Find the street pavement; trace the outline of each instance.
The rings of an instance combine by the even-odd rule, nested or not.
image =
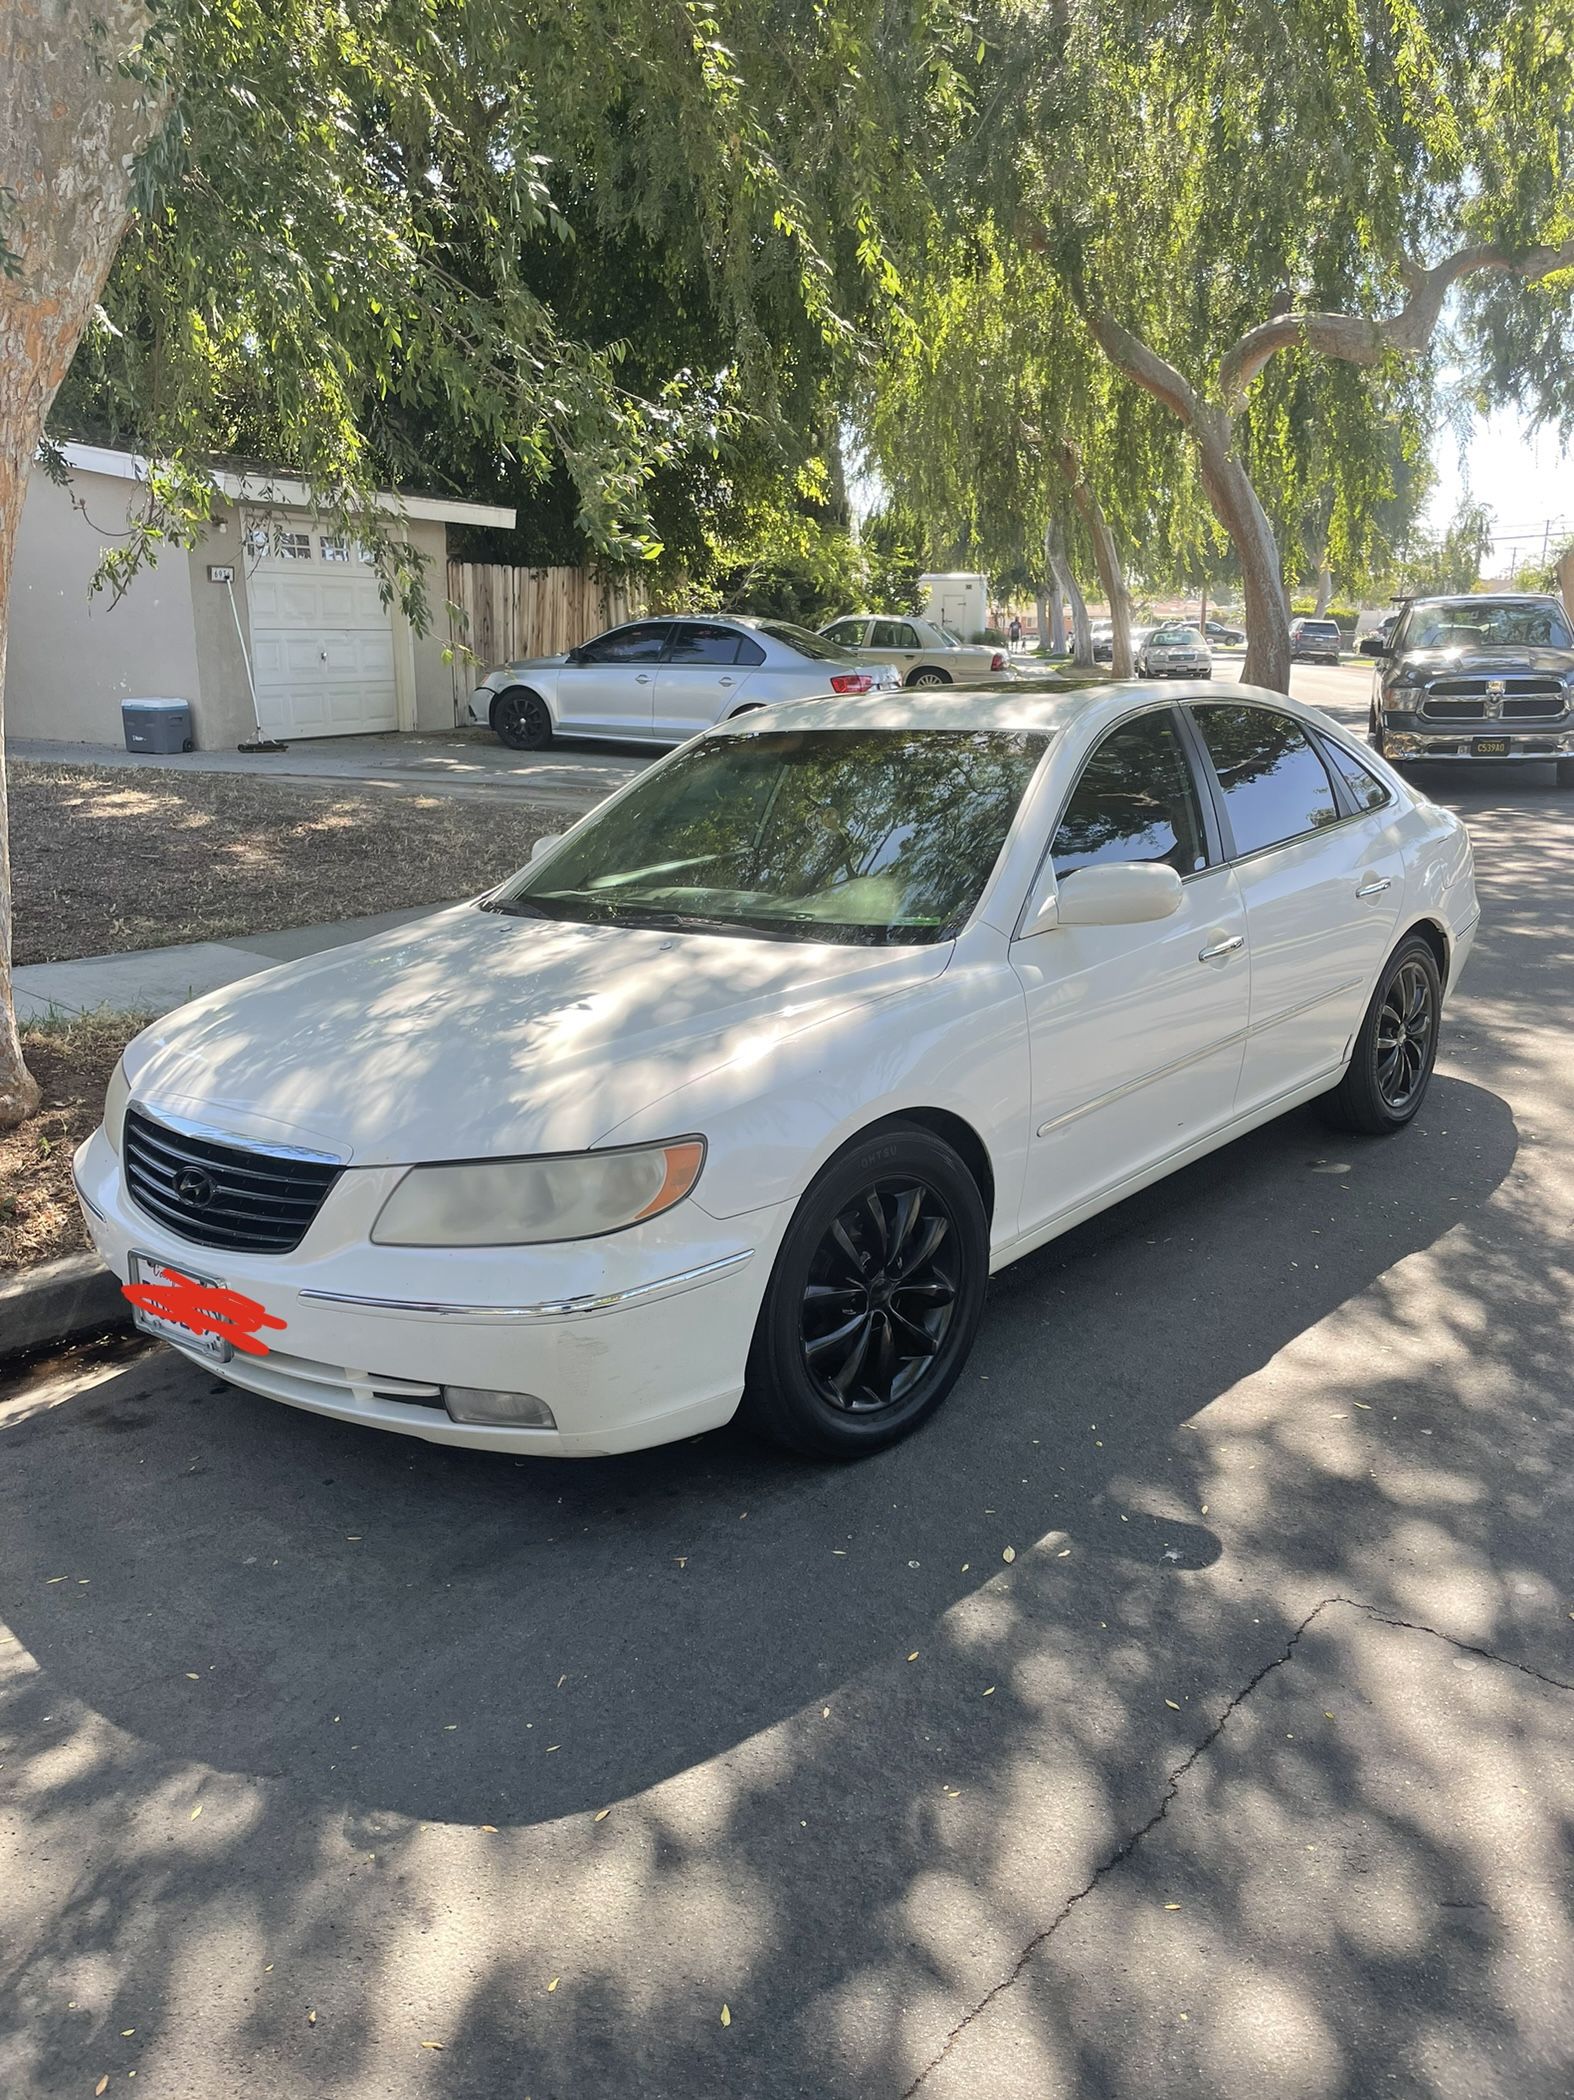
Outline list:
[[[1574,2087],[1574,1562],[1570,1216],[1574,1208],[1574,801],[1547,774],[1418,775],[1472,824],[1485,919],[1422,1117],[1393,1142],[1332,1135],[1309,1110],[1253,1135],[1001,1274],[971,1367],[935,1423],[895,1452],[845,1470],[793,1463],[731,1431],[623,1460],[552,1464],[440,1452],[236,1395],[158,1349],[39,1365],[0,1398],[0,2094],[268,2100],[712,2100],[1563,2100]],[[1365,672],[1297,670],[1296,690],[1354,722],[1365,716]]]

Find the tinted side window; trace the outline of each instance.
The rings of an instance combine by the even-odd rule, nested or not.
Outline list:
[[[876,620],[871,629],[870,646],[876,648],[899,649],[917,649],[919,645],[917,637],[912,628],[905,623],[889,620]]]
[[[733,659],[734,663],[747,664],[762,664],[765,660],[765,652],[751,634],[739,634],[738,639],[738,653]]]
[[[588,645],[582,653],[585,658],[597,663],[653,662],[661,657],[670,629],[665,623],[638,623],[612,631]]]
[[[859,647],[863,641],[866,623],[861,620],[845,620],[833,624],[825,631],[827,638],[847,647]]]
[[[676,664],[733,665],[736,661],[740,636],[736,630],[720,625],[689,623],[680,627],[667,661]]]
[[[1057,879],[1099,862],[1165,862],[1183,877],[1205,866],[1206,859],[1201,815],[1192,771],[1170,712],[1161,710],[1112,731],[1094,753],[1077,785],[1054,839],[1052,857]]]
[[[1254,706],[1207,706],[1196,709],[1196,719],[1220,779],[1237,853],[1243,855],[1304,835],[1338,820],[1339,812],[1327,771],[1309,739],[1290,717]]]
[[[1382,807],[1392,799],[1390,789],[1357,758],[1332,740],[1325,740],[1325,750],[1361,809],[1370,810]]]

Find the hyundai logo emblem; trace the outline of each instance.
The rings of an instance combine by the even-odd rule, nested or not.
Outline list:
[[[217,1192],[216,1185],[210,1174],[198,1167],[189,1166],[180,1170],[175,1179],[175,1192],[182,1202],[192,1208],[203,1209],[212,1202]]]

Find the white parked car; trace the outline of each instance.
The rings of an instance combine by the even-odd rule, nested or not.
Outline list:
[[[888,664],[859,655],[789,622],[729,616],[703,619],[662,616],[625,623],[562,655],[517,661],[491,671],[469,697],[470,718],[516,749],[541,749],[558,736],[673,745],[723,719],[766,705],[829,695],[863,695],[900,686],[901,680]]]
[[[820,630],[823,637],[853,651],[859,658],[891,664],[900,672],[903,684],[914,687],[990,684],[1008,681],[1018,675],[1007,650],[992,645],[967,643],[946,628],[921,618],[862,615],[842,617]]]
[[[1212,649],[1198,629],[1182,625],[1169,625],[1156,628],[1147,633],[1136,653],[1136,671],[1139,676],[1212,679]]]
[[[1466,830],[1316,711],[1251,687],[1223,699],[1126,683],[1054,696],[962,693],[806,704],[724,725],[648,770],[486,897],[366,942],[243,980],[155,1023],[130,1045],[75,1169],[90,1236],[115,1274],[168,1284],[177,1314],[141,1318],[218,1376],[302,1409],[454,1445],[548,1454],[619,1452],[708,1430],[735,1414],[802,1452],[854,1456],[911,1431],[956,1385],[983,1315],[987,1275],[1148,1183],[1318,1095],[1347,1127],[1397,1133],[1415,1116],[1432,1072],[1443,1002],[1466,962],[1478,919]],[[199,1327],[183,1277],[275,1323],[248,1344]]]

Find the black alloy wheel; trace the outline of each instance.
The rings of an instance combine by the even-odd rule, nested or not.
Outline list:
[[[1396,1115],[1405,1112],[1428,1074],[1435,1050],[1436,1016],[1432,980],[1419,958],[1408,959],[1390,980],[1381,1008],[1375,1038],[1377,1087],[1386,1106]]]
[[[552,726],[550,713],[544,701],[527,687],[512,687],[501,693],[492,710],[492,725],[499,738],[511,748],[528,750],[543,749],[552,739]]]
[[[807,1192],[783,1241],[757,1323],[743,1407],[744,1418],[770,1438],[811,1456],[853,1457],[886,1447],[913,1429],[942,1402],[961,1372],[981,1319],[988,1268],[988,1224],[977,1184],[955,1150],[929,1131],[903,1123],[880,1129],[834,1158]]]
[[[1434,949],[1424,937],[1413,934],[1402,941],[1387,963],[1371,999],[1343,1079],[1323,1100],[1328,1115],[1338,1126],[1372,1135],[1396,1134],[1414,1118],[1426,1093],[1437,1055],[1442,1003],[1442,984]]]

